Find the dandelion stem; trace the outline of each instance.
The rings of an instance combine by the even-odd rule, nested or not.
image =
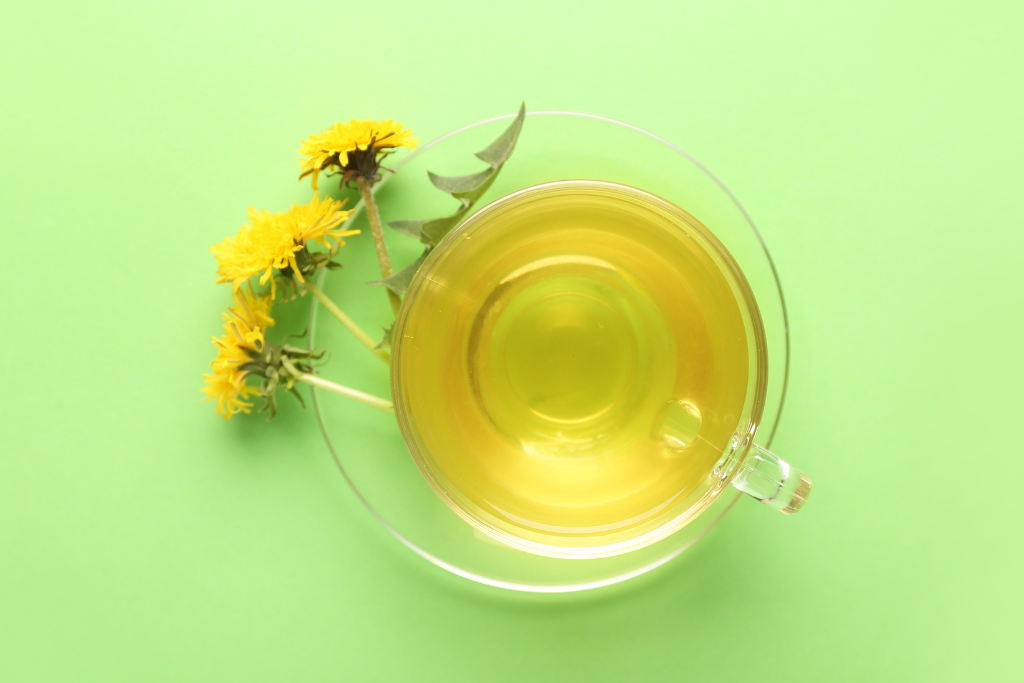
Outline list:
[[[365,205],[368,219],[373,237],[381,273],[383,278],[390,277],[393,273],[384,237],[379,213],[369,186],[365,178],[358,178],[359,189]],[[401,303],[399,296],[389,289],[385,288],[394,314],[397,316]]]
[[[306,383],[314,387],[323,389],[361,402],[388,412],[394,413],[394,408],[392,402],[383,399],[348,387],[334,383],[310,374],[305,374],[298,376],[297,380]]]
[[[321,290],[309,278],[301,283],[335,318],[365,346],[385,363],[390,365],[390,355],[387,350],[378,347],[378,343],[364,331],[350,318]]]

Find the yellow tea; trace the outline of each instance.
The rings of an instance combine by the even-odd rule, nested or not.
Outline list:
[[[395,393],[406,436],[424,474],[454,508],[485,531],[545,545],[596,546],[641,535],[685,511],[714,468],[742,417],[750,385],[749,314],[737,293],[737,274],[724,250],[692,217],[652,196],[620,186],[578,183],[533,191],[484,211],[428,260],[413,283],[396,338]]]

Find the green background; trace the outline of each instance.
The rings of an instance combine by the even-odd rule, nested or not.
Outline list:
[[[0,356],[0,680],[291,681],[1008,680],[1017,674],[1024,602],[1020,505],[1022,372],[1022,12],[1020,3],[494,2],[334,2],[19,3],[5,6],[0,23],[0,187],[3,247]],[[471,121],[513,111],[522,98],[530,108],[590,111],[635,123],[682,145],[722,177],[749,209],[773,251],[789,300],[793,353],[790,392],[774,447],[812,474],[817,488],[802,514],[784,519],[745,499],[712,534],[680,559],[625,585],[569,596],[530,596],[477,586],[435,568],[405,550],[362,508],[336,472],[310,414],[286,398],[280,420],[219,420],[198,394],[228,292],[214,285],[210,245],[238,229],[250,204],[280,210],[310,193],[296,178],[298,140],[342,118],[398,118],[427,140]]]

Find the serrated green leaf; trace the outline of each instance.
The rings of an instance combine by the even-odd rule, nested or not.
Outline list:
[[[404,296],[413,277],[431,250],[429,246],[421,256],[412,263],[401,270],[394,273],[389,277],[381,280],[370,282],[366,284],[377,286],[385,286],[400,297]]]
[[[452,215],[428,221],[423,224],[421,240],[432,247],[437,245],[454,227],[458,225],[468,212],[468,206],[464,206],[461,210]]]
[[[386,348],[390,349],[392,344],[392,338],[394,326],[394,322],[393,324],[384,329],[384,334],[382,340],[375,348],[378,349],[382,348]]]
[[[484,150],[475,154],[478,158],[496,168],[503,164],[513,152],[525,119],[525,102],[523,102],[519,111],[513,122],[503,134]]]
[[[458,193],[468,193],[474,191],[489,178],[494,172],[493,167],[486,170],[472,174],[460,176],[441,176],[429,171],[428,176],[432,183],[439,189],[446,193],[454,195]]]
[[[421,241],[428,245],[435,246],[454,228],[466,217],[475,203],[490,187],[502,167],[485,171],[488,176],[480,186],[467,193],[456,193],[451,195],[462,202],[462,208],[449,216],[422,222],[420,230]]]
[[[405,220],[389,221],[388,224],[391,228],[401,233],[420,240],[422,226],[431,219],[424,220]]]
[[[480,172],[461,176],[441,176],[428,170],[428,177],[437,188],[449,194],[460,202],[461,207],[450,215],[430,220],[411,220],[390,222],[391,227],[398,231],[413,237],[418,237],[420,241],[432,247],[437,245],[451,230],[459,225],[469,213],[475,203],[485,194],[495,181],[505,162],[513,152],[525,119],[525,103],[523,103],[518,114],[508,128],[486,149],[476,153],[477,157],[489,164],[490,168]],[[379,282],[386,285],[385,281]]]
[[[468,210],[492,185],[503,165],[497,167],[488,171],[488,175],[482,183],[471,191],[465,192],[452,193],[452,196],[464,202],[464,208]]]

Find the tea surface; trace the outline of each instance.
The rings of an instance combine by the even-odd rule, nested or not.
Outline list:
[[[648,204],[610,194],[562,192],[524,200],[481,221],[457,238],[424,273],[402,332],[398,371],[401,400],[431,469],[445,491],[498,528],[518,536],[534,534],[599,543],[605,538],[638,534],[669,515],[709,477],[721,451],[737,427],[748,389],[749,350],[743,310],[712,246],[694,230]]]

